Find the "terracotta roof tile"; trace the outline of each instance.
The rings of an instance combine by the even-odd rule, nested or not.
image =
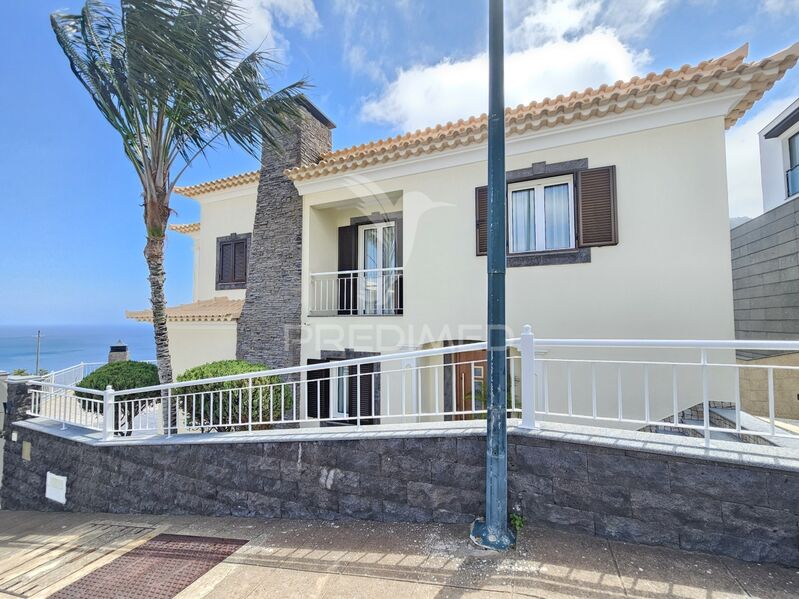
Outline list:
[[[259,179],[260,171],[256,170],[211,181],[194,185],[182,187],[176,187],[174,191],[179,194],[184,196],[193,198],[204,194],[236,187],[252,183],[257,183]]]
[[[744,62],[748,52],[748,43],[721,57],[664,71],[600,86],[510,108],[505,111],[508,136],[606,116],[672,101],[735,89],[749,88],[747,94],[726,114],[725,125],[728,129],[794,65],[799,57],[799,42],[783,51],[759,61],[750,63]],[[287,170],[285,175],[295,180],[311,179],[391,161],[401,160],[484,142],[487,134],[487,116],[483,114],[405,134],[327,153],[318,162]],[[259,170],[191,186],[175,188],[176,192],[189,197],[258,182]]]
[[[506,128],[509,136],[614,114],[651,105],[735,89],[749,88],[748,92],[727,114],[725,124],[729,129],[789,69],[796,64],[799,53],[799,43],[779,53],[754,63],[743,62],[748,53],[748,43],[722,57],[657,73],[584,90],[506,109]],[[295,180],[311,179],[391,161],[404,159],[484,142],[487,134],[487,116],[484,114],[394,137],[327,153],[316,163],[287,170],[286,175]]]
[[[193,223],[175,224],[169,225],[169,229],[176,232],[180,233],[185,234],[195,233],[200,231],[200,224],[198,221],[197,223]]]
[[[167,308],[166,312],[167,322],[215,322],[234,321],[239,318],[245,300],[238,300],[225,297],[219,297],[210,300],[206,300]],[[143,322],[152,322],[152,310],[142,310],[140,311],[126,311],[126,318]]]

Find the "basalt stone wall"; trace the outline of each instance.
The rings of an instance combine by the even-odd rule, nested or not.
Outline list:
[[[302,238],[302,202],[294,183],[283,174],[286,169],[318,161],[321,155],[331,149],[331,129],[334,125],[310,105],[302,120],[282,136],[282,152],[278,153],[268,147],[264,148],[248,265],[246,297],[237,328],[237,358],[266,364],[274,368],[294,366],[299,363],[300,351],[299,337],[300,325]]]
[[[1,495],[5,509],[90,511],[395,521],[468,523],[484,510],[484,438],[477,436],[332,441],[152,446],[92,447],[19,427],[19,441],[6,443],[6,471]],[[799,566],[799,474],[762,467],[750,467],[650,453],[626,451],[530,436],[509,436],[509,484],[511,509],[522,514],[529,524],[559,527],[614,539],[723,554],[742,559]],[[43,497],[46,471],[68,476],[67,505],[54,504]],[[31,461],[21,460],[21,441],[32,443]]]

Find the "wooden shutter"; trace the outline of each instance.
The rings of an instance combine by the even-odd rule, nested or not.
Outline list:
[[[234,258],[233,281],[236,282],[246,282],[247,274],[247,240],[242,240],[234,243]]]
[[[338,271],[348,271],[357,269],[358,255],[358,248],[357,241],[358,229],[357,225],[338,227]],[[357,312],[357,277],[350,275],[339,275],[338,313],[343,314],[353,314]]]
[[[476,255],[481,256],[487,254],[488,213],[488,195],[487,186],[475,188],[475,207],[476,229]]]
[[[306,399],[306,413],[309,418],[321,418],[325,419],[330,417],[330,369],[322,369],[320,370],[310,371],[306,373],[307,384]],[[307,361],[308,365],[324,363],[328,360],[320,359],[309,359]]]
[[[224,283],[229,283],[233,281],[234,267],[234,256],[233,245],[230,243],[220,243],[219,252],[219,282]]]
[[[578,246],[583,247],[614,245],[618,243],[616,193],[616,178],[615,165],[578,171],[576,179],[578,218]]]
[[[373,379],[378,376],[373,374],[376,370],[374,364],[361,364],[360,367],[356,366],[349,367],[348,412],[349,420],[351,424],[356,423],[358,413],[358,406],[360,403],[360,410],[361,424],[373,424],[377,421],[368,417],[373,416],[372,404],[373,400]],[[359,395],[358,374],[359,367],[360,369],[360,393]],[[374,400],[377,401],[376,396]]]

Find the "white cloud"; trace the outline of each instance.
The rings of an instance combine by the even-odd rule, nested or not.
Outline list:
[[[726,133],[728,194],[730,211],[730,216],[755,216],[762,213],[762,195],[760,169],[758,133],[783,110],[792,101],[793,97],[786,96],[767,101],[743,122],[737,124]]]
[[[663,10],[668,0],[612,1],[606,4],[601,0],[538,0],[532,3],[514,0],[509,3],[507,22],[518,24],[506,32],[506,101],[508,105],[523,103],[631,77],[642,70],[648,61],[648,52],[633,50],[618,31],[624,30],[629,37],[647,29]],[[463,60],[444,59],[434,65],[416,65],[399,70],[394,80],[387,84],[378,95],[367,100],[362,107],[361,115],[364,120],[388,124],[400,130],[412,130],[485,112],[487,108],[487,54],[483,52]],[[626,10],[619,9],[617,5],[627,6]]]
[[[311,35],[321,27],[320,19],[315,7],[313,0],[239,0],[239,4],[244,11],[246,24],[245,37],[252,48],[259,47],[270,50],[286,51],[288,43],[284,36],[277,30],[277,26],[299,29],[304,35]]]
[[[379,56],[372,48],[384,48],[389,46],[390,31],[385,26],[385,14],[389,7],[385,6],[382,1],[378,2],[367,0],[334,0],[332,6],[338,18],[342,39],[344,60],[352,72],[365,75],[373,81],[383,85],[387,83]],[[403,15],[409,16],[412,11],[411,0],[395,0],[395,6]]]
[[[788,15],[792,13],[799,13],[799,0],[762,0],[761,7],[765,12],[776,15]]]

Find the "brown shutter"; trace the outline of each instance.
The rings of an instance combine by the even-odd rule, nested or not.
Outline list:
[[[577,176],[578,246],[583,247],[614,245],[618,243],[616,195],[616,178],[615,165],[578,171]]]
[[[233,282],[234,266],[234,257],[233,244],[229,243],[220,243],[220,267],[220,282],[225,283]]]
[[[322,369],[320,370],[308,371],[306,374],[307,383],[306,392],[306,413],[309,418],[321,418],[325,419],[330,417],[330,369]],[[307,363],[308,365],[324,363],[328,360],[308,358]]]
[[[338,271],[344,271],[357,270],[357,241],[358,229],[357,225],[338,227]],[[350,275],[339,275],[338,280],[339,291],[338,298],[338,314],[353,314],[357,312],[357,277]]]
[[[488,197],[487,186],[475,188],[475,207],[476,229],[476,255],[480,256],[487,255],[488,210]]]
[[[358,412],[358,404],[360,404],[360,410],[361,424],[374,424],[375,420],[367,417],[373,416],[373,380],[378,376],[373,374],[375,371],[375,364],[362,364],[359,366],[352,366],[349,368],[348,413],[349,419],[351,424],[356,423]],[[358,393],[358,373],[360,367],[360,393]],[[375,396],[374,401],[378,400]]]
[[[246,282],[247,274],[247,240],[242,240],[234,243],[234,264],[233,281],[238,282]]]

